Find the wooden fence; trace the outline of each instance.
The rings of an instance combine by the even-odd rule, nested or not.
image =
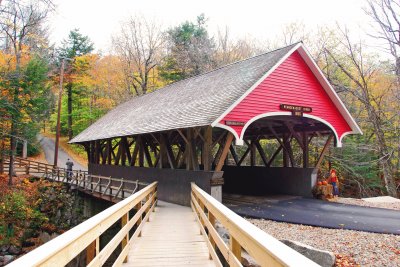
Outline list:
[[[26,159],[15,157],[14,167],[16,172],[20,172],[45,178],[52,181],[62,182],[68,184],[73,188],[96,197],[110,201],[117,202],[129,196],[148,185],[148,183],[139,182],[139,180],[134,181],[121,178],[113,178],[90,174],[86,171],[76,170],[69,171],[64,168],[55,167],[52,165],[40,162],[33,161]],[[4,163],[8,163],[7,159]]]
[[[319,265],[292,249],[282,243],[233,212],[221,203],[205,192],[192,182],[192,190],[191,194],[192,204],[192,208],[196,214],[196,218],[200,225],[201,231],[204,236],[208,238],[207,242],[209,249],[211,258],[216,262],[217,266],[223,266],[217,253],[217,249],[229,266],[242,266],[242,253],[244,250],[261,266],[306,266],[313,267]],[[229,232],[229,245],[225,243],[216,229],[216,222],[219,222]]]
[[[134,239],[140,235],[144,223],[148,221],[150,214],[154,209],[156,204],[157,188],[157,181],[148,186],[91,218],[41,246],[9,264],[10,267],[29,266],[64,266],[86,249],[86,254],[87,266],[102,266],[118,246],[122,245],[122,250],[112,266],[120,266],[122,262],[126,262],[129,249]],[[100,250],[99,238],[106,230],[118,221],[121,221],[121,230]],[[135,213],[130,219],[129,216],[131,210],[135,210]],[[130,235],[131,229],[134,229],[134,233]]]

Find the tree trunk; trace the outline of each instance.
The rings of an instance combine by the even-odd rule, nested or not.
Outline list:
[[[5,158],[4,156],[5,150],[4,152],[5,148],[4,137],[3,135],[2,138],[1,143],[2,141],[1,148],[1,153],[0,157],[1,155],[0,170],[0,174],[3,174],[4,172],[4,162]]]
[[[68,139],[71,140],[73,136],[72,123],[72,83],[68,83],[67,86],[67,97],[68,115],[68,121],[67,125],[68,131]]]
[[[15,128],[15,124],[13,119],[11,123],[11,128],[10,146],[10,151],[9,170],[9,176],[8,185],[11,186],[13,182],[14,168],[14,153],[16,149],[16,142],[15,137],[14,137],[16,133]],[[13,115],[12,117],[14,117]]]
[[[385,135],[384,137],[384,132],[381,127],[382,124],[379,122],[379,118],[374,109],[372,105],[367,105],[367,109],[368,115],[371,119],[377,140],[379,155],[381,159],[381,165],[383,173],[383,177],[385,185],[387,192],[390,196],[397,197],[396,186],[393,174],[393,165],[391,161],[391,155],[389,154],[389,150],[386,144]]]
[[[11,186],[13,181],[14,169],[14,156],[16,153],[16,138],[15,138],[17,134],[16,127],[17,127],[16,123],[17,119],[15,114],[11,114],[11,126],[10,147],[10,151],[9,172],[9,178],[8,185]],[[19,50],[15,45],[16,65],[16,73],[18,84],[20,81],[20,72],[21,52],[21,47],[19,47]],[[18,86],[15,86],[14,91],[13,99],[13,103],[16,107],[17,106],[19,94],[19,90]]]

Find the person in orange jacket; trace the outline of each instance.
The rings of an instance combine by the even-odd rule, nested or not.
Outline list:
[[[338,178],[336,174],[336,170],[332,169],[330,172],[330,183],[332,184],[333,188],[333,195],[334,197],[339,195],[338,182]]]

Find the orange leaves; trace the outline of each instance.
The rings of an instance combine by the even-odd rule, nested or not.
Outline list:
[[[336,254],[336,259],[335,266],[338,267],[359,267],[360,265],[356,263],[354,259],[350,257],[340,254]]]
[[[112,108],[114,105],[115,104],[114,101],[108,98],[98,98],[95,103],[95,106],[99,108],[108,110]]]

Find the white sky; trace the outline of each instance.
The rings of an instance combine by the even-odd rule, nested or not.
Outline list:
[[[293,22],[303,22],[307,29],[314,29],[318,26],[327,25],[335,25],[336,22],[349,27],[353,33],[357,33],[361,37],[366,36],[365,29],[369,28],[370,20],[361,8],[366,6],[366,0],[254,0],[199,0],[195,1],[185,0],[155,0],[151,1],[141,0],[115,0],[111,1],[99,0],[56,0],[57,10],[55,14],[50,20],[51,30],[51,40],[57,44],[68,36],[69,31],[74,28],[78,28],[94,42],[96,50],[109,51],[111,35],[118,30],[120,22],[127,19],[130,15],[140,14],[150,18],[154,18],[166,28],[177,25],[187,20],[194,21],[199,14],[204,13],[208,20],[208,28],[211,34],[216,34],[218,27],[222,29],[228,26],[233,37],[251,36],[261,41],[274,39],[280,32],[284,25]]]

